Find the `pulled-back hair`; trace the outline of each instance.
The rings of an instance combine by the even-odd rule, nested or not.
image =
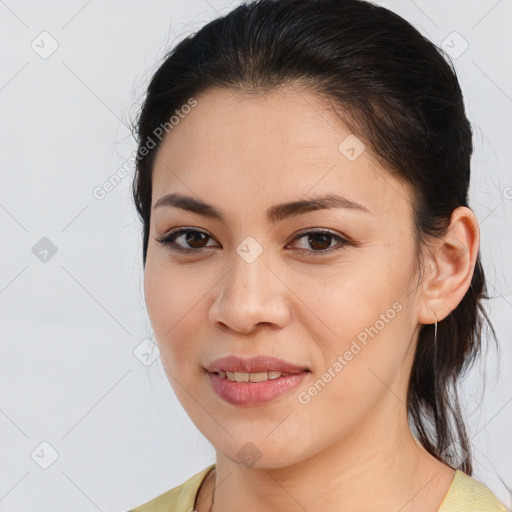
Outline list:
[[[254,94],[264,94],[291,84],[315,93],[332,104],[349,129],[366,143],[379,162],[392,174],[410,186],[413,198],[415,235],[419,254],[425,240],[445,235],[453,210],[460,206],[467,206],[473,133],[465,113],[462,93],[453,67],[438,48],[400,16],[382,7],[360,0],[260,0],[240,5],[227,14],[212,21],[174,46],[152,78],[135,127],[138,144],[136,171],[133,183],[133,198],[143,226],[143,261],[145,267],[150,227],[153,163],[162,138],[155,136],[160,126],[169,126],[170,117],[193,97],[213,87]],[[433,325],[423,325],[420,331],[408,389],[407,408],[411,427],[426,450],[440,460],[448,462],[447,453],[461,460],[460,469],[472,475],[471,450],[457,395],[458,378],[471,366],[480,349],[483,325],[487,322],[494,333],[480,301],[486,297],[484,272],[478,255],[470,287],[460,303],[447,317],[438,323],[436,340]]]

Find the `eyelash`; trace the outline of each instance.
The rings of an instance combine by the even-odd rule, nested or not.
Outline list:
[[[192,249],[185,249],[176,245],[174,240],[185,233],[200,233],[206,235],[210,240],[212,237],[202,231],[194,229],[180,228],[160,237],[155,237],[156,241],[166,246],[169,250],[183,254],[198,253],[203,250],[208,248]],[[353,245],[352,242],[328,230],[322,229],[317,230],[312,230],[299,234],[292,242],[305,237],[308,235],[326,234],[338,240],[341,245],[334,249],[325,249],[317,251],[312,250],[298,249],[299,254],[315,257],[337,252],[343,249],[348,245]]]

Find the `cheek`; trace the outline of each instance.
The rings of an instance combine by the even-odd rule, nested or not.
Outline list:
[[[343,371],[335,372],[337,376],[343,372],[347,378],[346,389],[360,389],[361,380],[365,381],[369,378],[376,381],[369,369],[375,368],[375,372],[387,379],[393,379],[400,371],[415,326],[412,298],[409,286],[411,274],[413,270],[412,261],[402,255],[401,259],[390,253],[387,256],[384,250],[375,250],[375,257],[349,265],[346,270],[342,269],[338,272],[331,272],[331,279],[322,280],[322,286],[318,287],[311,299],[314,311],[325,326],[321,349],[323,360],[319,365],[328,368],[334,365],[338,356],[342,356]]]
[[[326,268],[324,275],[312,274],[306,279],[303,275],[296,279],[295,287],[308,305],[315,317],[323,322],[335,346],[337,340],[347,340],[375,324],[386,311],[391,310],[384,320],[395,318],[396,309],[392,306],[398,301],[403,307],[408,299],[408,284],[410,277],[410,268],[404,260],[385,258],[385,251],[376,249],[374,257],[358,258],[358,261],[345,262],[338,268]]]
[[[144,290],[147,308],[153,331],[160,350],[163,362],[169,368],[179,368],[181,364],[192,358],[192,350],[194,346],[194,341],[197,337],[198,325],[197,316],[202,307],[201,299],[203,299],[206,285],[182,272],[178,272],[167,264],[147,266],[144,281]]]
[[[201,348],[198,344],[201,337],[199,330],[206,324],[198,320],[198,315],[205,315],[202,299],[205,292],[205,284],[185,276],[165,263],[159,267],[154,266],[145,273],[144,288],[148,313],[160,353],[161,362],[167,378],[177,398],[194,422],[201,424],[201,409],[197,405],[201,398],[200,384],[204,376],[198,358]]]
[[[313,431],[321,429],[325,438],[333,439],[340,435],[347,435],[361,424],[369,414],[375,414],[384,399],[400,397],[405,401],[405,392],[407,385],[404,362],[410,339],[412,310],[403,289],[395,284],[376,280],[376,276],[370,276],[366,287],[347,279],[343,282],[332,282],[317,298],[322,301],[321,318],[329,328],[329,335],[315,339],[322,342],[315,367],[315,374],[308,387],[302,388],[296,418],[297,425],[306,426]]]

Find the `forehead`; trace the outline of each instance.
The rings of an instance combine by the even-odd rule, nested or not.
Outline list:
[[[347,128],[323,99],[311,92],[287,88],[264,94],[251,94],[222,89],[211,89],[195,97],[197,104],[164,138],[159,148],[153,171],[153,206],[162,195],[173,192],[180,192],[198,196],[205,200],[216,197],[216,203],[235,203],[242,200],[245,206],[263,209],[269,204],[298,199],[309,193],[338,193],[361,203],[371,203],[375,211],[409,210],[410,198],[406,187],[379,165],[367,146]]]

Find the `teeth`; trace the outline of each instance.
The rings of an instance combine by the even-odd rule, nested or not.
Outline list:
[[[280,377],[290,375],[286,373],[282,373],[278,371],[258,372],[254,372],[250,373],[246,372],[228,372],[219,371],[218,374],[221,377],[226,378],[231,381],[242,382],[263,382],[263,381],[276,379]]]
[[[253,373],[250,373],[250,381],[253,382],[261,382],[267,380],[268,380],[268,372],[257,372]]]
[[[235,380],[238,382],[249,382],[250,378],[250,377],[249,373],[239,372],[235,372],[234,376],[234,380]]]

